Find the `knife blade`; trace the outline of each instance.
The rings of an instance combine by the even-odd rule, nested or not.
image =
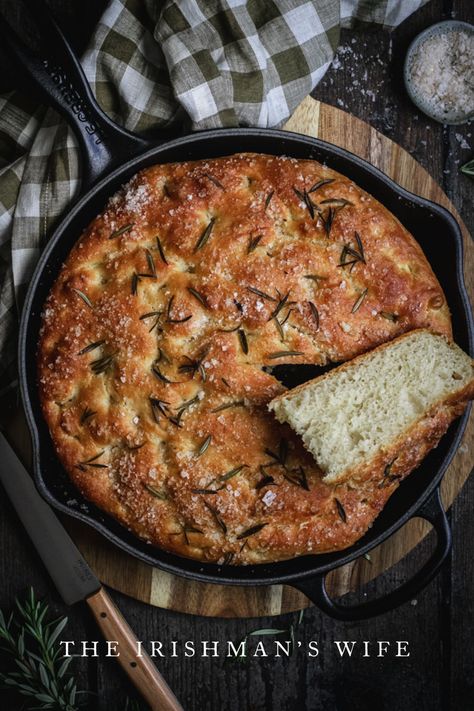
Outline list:
[[[40,496],[31,477],[2,433],[0,431],[0,481],[32,541],[64,602],[69,606],[82,600],[87,603],[106,639],[117,641],[119,654],[117,660],[153,711],[183,711],[182,707],[148,655],[141,650],[138,656],[138,640],[130,627],[81,554],[53,511]]]

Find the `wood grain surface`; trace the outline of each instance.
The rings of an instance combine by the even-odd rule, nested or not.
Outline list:
[[[302,593],[288,586],[246,587],[212,585],[182,579],[146,565],[124,553],[86,526],[74,522],[71,528],[74,537],[86,558],[102,581],[113,588],[144,602],[160,607],[182,612],[215,617],[245,617],[282,614],[307,607],[310,603]],[[468,233],[453,205],[438,185],[409,153],[366,123],[342,110],[307,97],[284,127],[289,130],[317,137],[342,147],[366,159],[408,190],[445,206],[456,216],[463,230],[465,253],[465,278],[470,295],[474,295],[474,249]],[[430,523],[416,517],[382,545],[370,552],[370,561],[361,558],[331,573],[328,579],[328,588],[333,596],[339,597],[362,586],[395,564],[414,548],[431,529]],[[442,491],[445,506],[449,507],[468,476],[473,461],[466,444],[474,435],[474,417],[471,416],[463,441],[443,480]]]

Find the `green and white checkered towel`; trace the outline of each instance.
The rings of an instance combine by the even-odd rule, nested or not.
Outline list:
[[[376,24],[394,27],[428,0],[167,0],[111,0],[95,31],[81,63],[102,107],[113,119],[136,132],[186,121],[192,130],[225,126],[280,126],[327,71],[338,45],[340,26]],[[37,107],[16,92],[0,99],[0,352],[1,358],[0,393],[15,384],[16,336],[19,309],[29,278],[54,223],[77,193],[80,181],[80,160],[75,136],[53,110]]]

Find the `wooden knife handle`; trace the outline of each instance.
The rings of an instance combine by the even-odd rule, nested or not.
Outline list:
[[[145,650],[140,653],[144,656],[137,656],[137,639],[134,633],[103,587],[98,592],[87,598],[86,600],[106,640],[118,641],[117,650],[121,655],[116,658],[132,682],[153,711],[184,711],[182,707]]]

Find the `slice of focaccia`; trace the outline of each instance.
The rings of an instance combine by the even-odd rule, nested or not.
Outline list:
[[[305,446],[311,453],[324,473],[324,480],[328,483],[373,477],[378,468],[388,476],[400,477],[409,473],[438,441],[454,418],[461,414],[470,399],[474,398],[474,361],[455,344],[427,330],[421,329],[410,332],[273,399],[269,405],[279,421],[288,423],[302,438]]]

